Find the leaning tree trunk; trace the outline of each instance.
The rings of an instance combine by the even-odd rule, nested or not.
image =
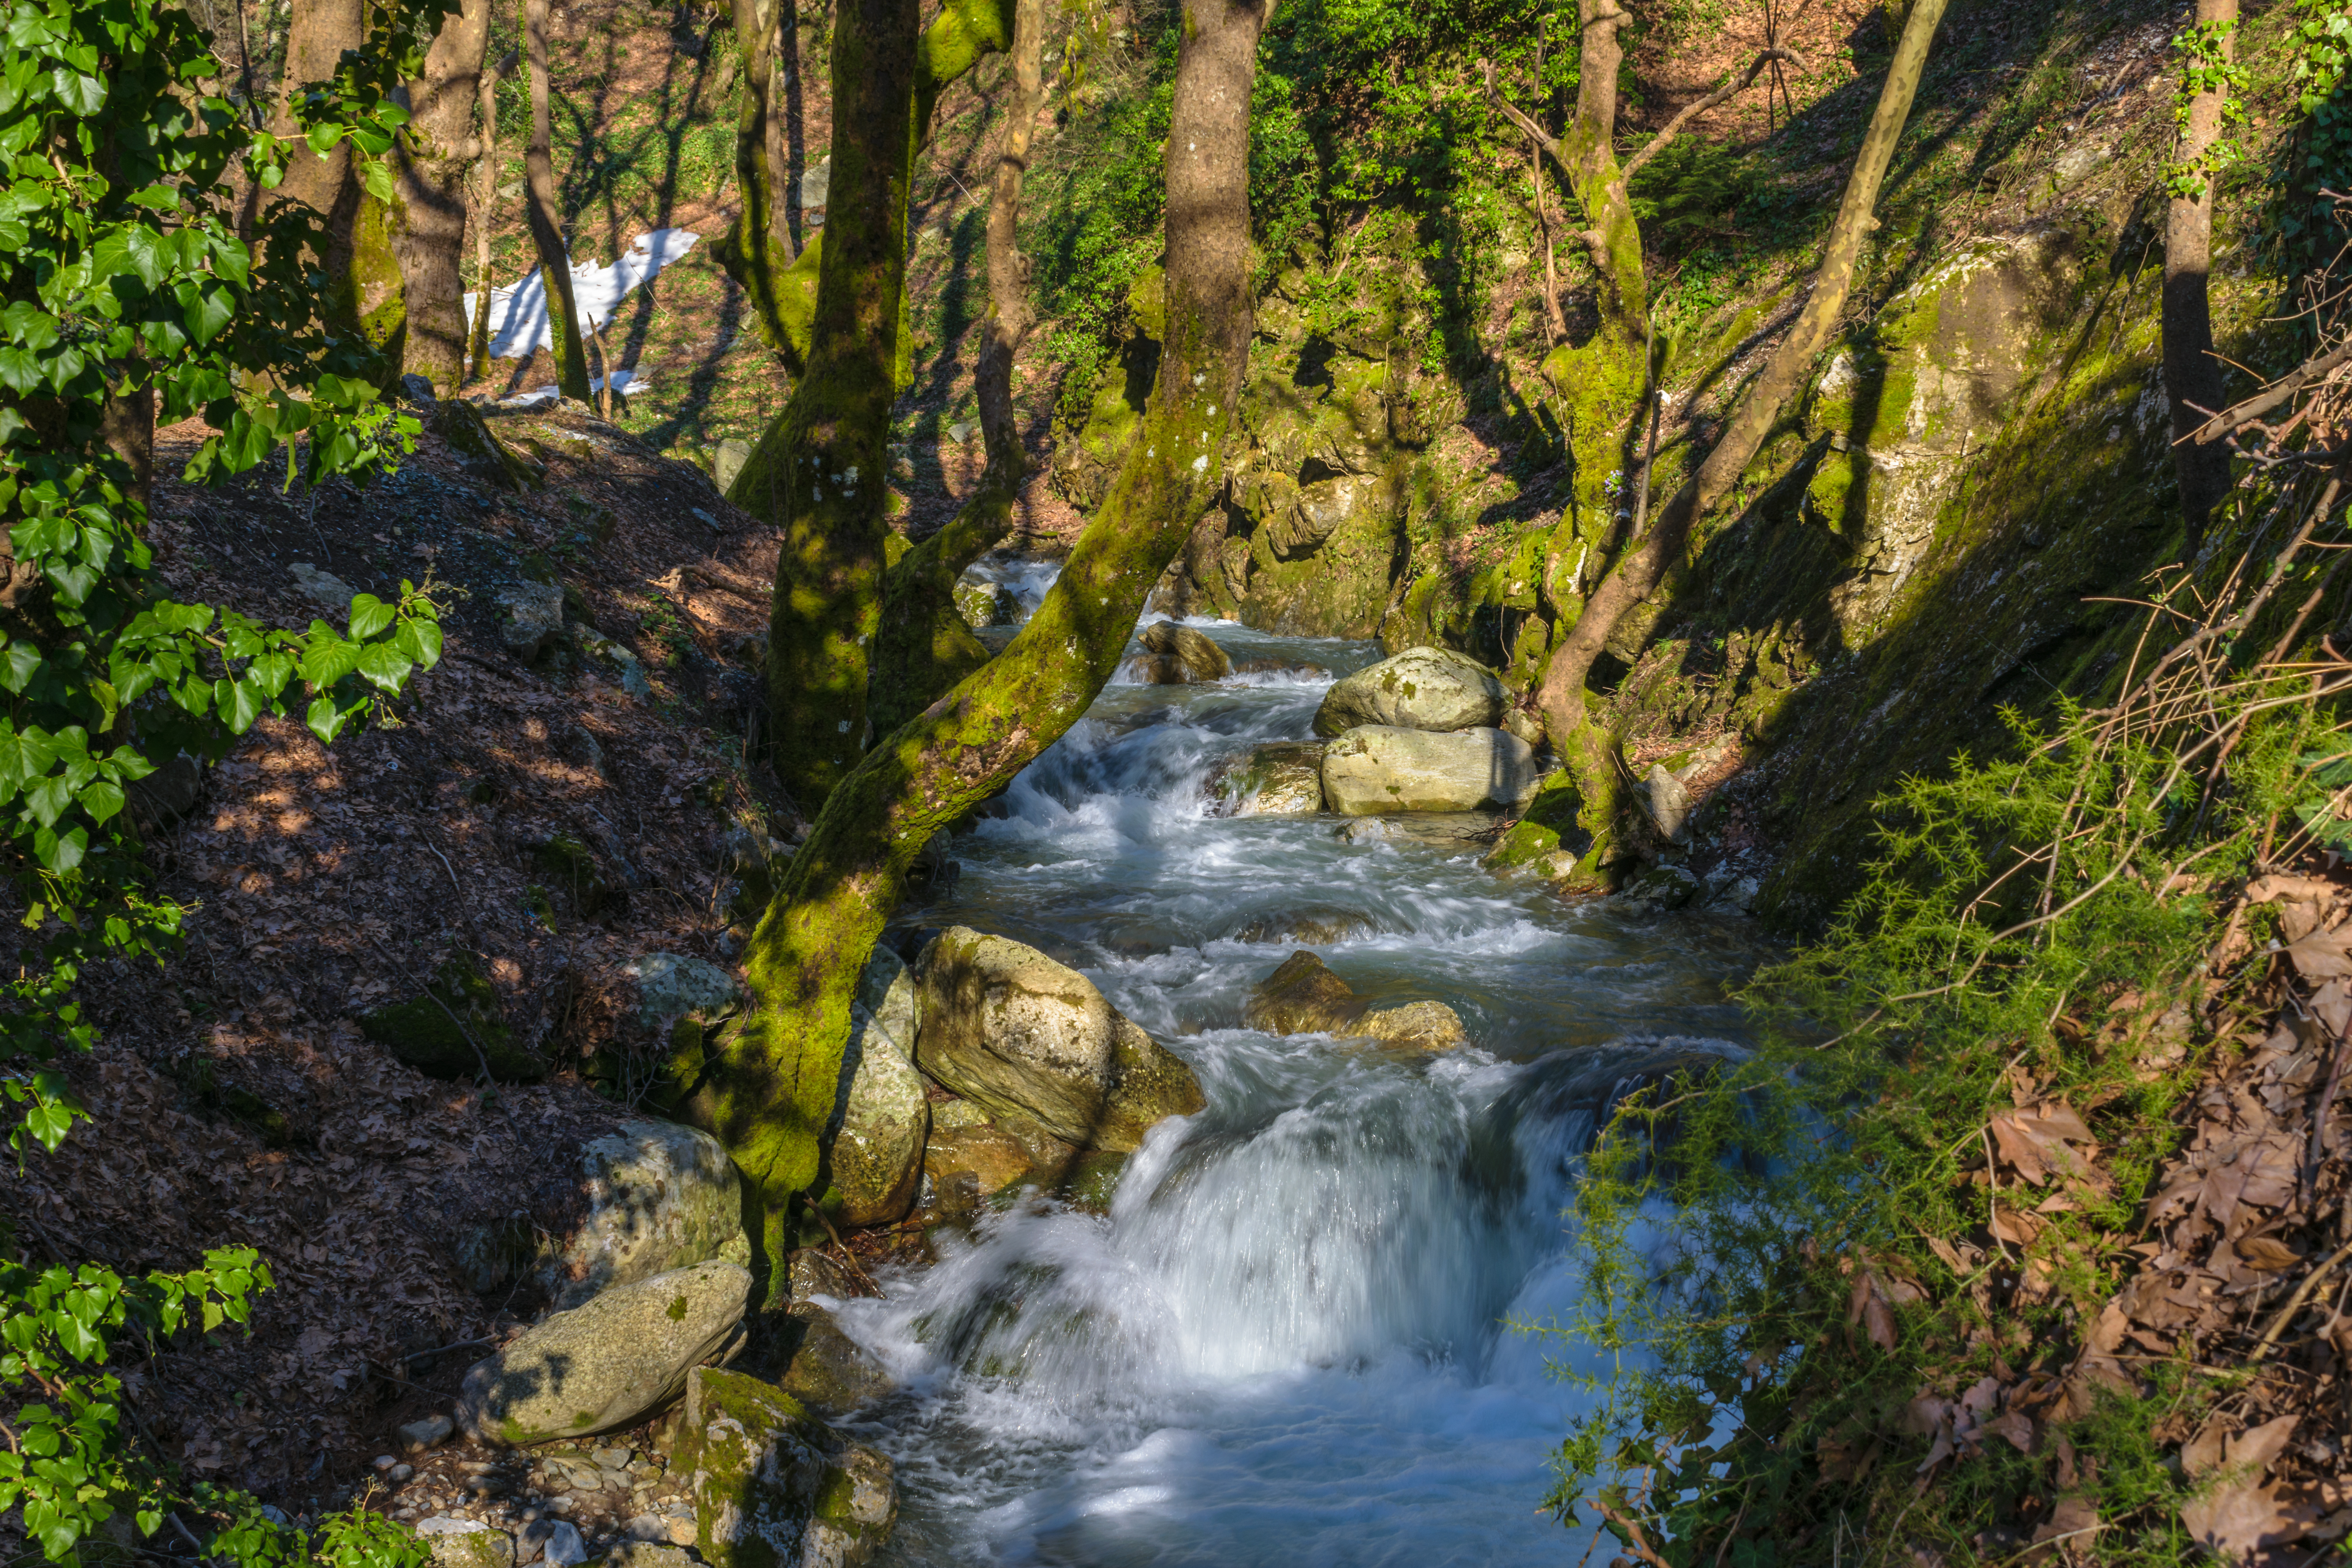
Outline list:
[[[477,111],[489,34],[492,0],[463,0],[461,11],[446,18],[425,57],[422,77],[409,84],[411,119],[394,148],[395,240],[405,299],[404,371],[425,377],[438,395],[454,395],[465,379],[467,340],[461,273],[467,206],[463,187],[468,163],[481,151],[469,130]]]
[[[1619,781],[1612,738],[1586,720],[1584,679],[1622,618],[1651,594],[1683,551],[1696,520],[1728,494],[1828,342],[1843,312],[1882,182],[1913,101],[1946,0],[1915,0],[1804,308],[1696,473],[1664,508],[1645,536],[1633,542],[1585,604],[1573,627],[1552,655],[1539,693],[1548,733],[1583,794],[1582,824],[1594,838],[1588,867],[1607,863],[1614,827]]]
[[[2228,448],[2218,443],[2200,444],[2189,436],[2224,405],[2222,380],[2212,335],[2209,292],[2214,175],[2208,163],[2221,129],[2228,84],[2212,79],[2217,73],[2191,55],[2186,67],[2193,89],[2179,143],[2167,218],[2162,307],[2162,353],[2174,437],[2173,453],[2189,553],[2198,552],[2212,511],[2227,493],[2230,482]],[[2239,0],[2196,0],[2197,34],[2219,50],[2222,62],[2232,60]]]
[[[759,1005],[754,1020],[725,1047],[695,1107],[728,1145],[761,1204],[772,1291],[792,1202],[824,1182],[824,1139],[840,1092],[854,989],[914,858],[932,835],[995,792],[1079,718],[1110,678],[1150,589],[1223,482],[1223,454],[1244,372],[1252,323],[1249,285],[1248,111],[1265,1],[1186,0],[1166,153],[1167,339],[1153,393],[1110,492],[1036,615],[1003,653],[869,752],[828,799],[751,941],[746,962]]]
[[[526,156],[527,208],[530,226],[540,262],[562,395],[585,402],[592,394],[580,320],[572,290],[571,266],[557,209],[551,156],[551,115],[547,36],[549,0],[525,0],[525,32],[530,82],[532,132]]]
[[[1008,533],[1027,466],[1013,396],[1013,364],[1034,321],[1028,293],[1029,263],[1017,240],[1023,189],[1037,116],[1043,108],[1043,0],[1016,0],[1012,50],[1013,89],[1004,107],[1005,124],[987,217],[988,310],[974,377],[987,464],[973,494],[946,527],[909,551],[887,576],[879,633],[869,680],[869,716],[879,732],[893,731],[992,657],[967,625],[952,597],[961,573]]]
[[[832,168],[827,225],[809,248],[817,255],[817,284],[805,366],[788,405],[765,431],[730,490],[731,501],[780,525],[784,536],[774,592],[768,657],[773,766],[803,810],[814,813],[875,738],[868,710],[869,658],[880,619],[885,568],[887,420],[906,372],[906,224],[914,168],[940,87],[1010,37],[1004,0],[966,0],[947,8],[919,42],[910,0],[843,0],[834,22]]]

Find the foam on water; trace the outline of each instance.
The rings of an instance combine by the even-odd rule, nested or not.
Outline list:
[[[1209,1102],[1200,1114],[1159,1126],[1126,1169],[1108,1217],[1034,1203],[992,1216],[929,1270],[891,1279],[886,1299],[843,1304],[843,1322],[905,1380],[901,1392],[854,1426],[900,1463],[902,1521],[884,1560],[900,1564],[1466,1564],[1577,1560],[1588,1540],[1536,1510],[1578,1395],[1544,1372],[1570,1348],[1507,1329],[1565,1311],[1577,1282],[1559,1216],[1594,1118],[1615,1091],[1721,1044],[1734,1024],[1719,979],[1756,955],[1741,925],[1702,918],[1644,924],[1482,871],[1474,843],[1339,840],[1334,818],[1217,817],[1203,785],[1216,763],[1262,740],[1305,738],[1328,676],[1113,689],[952,847],[964,871],[950,898],[919,913],[924,924],[970,923],[1034,943],[1086,971],[1121,1009],[1194,1066]],[[1465,1015],[1475,1045],[1437,1058],[1244,1027],[1247,993],[1292,950],[1278,933],[1301,918],[1355,922],[1339,940],[1310,944],[1361,994],[1381,1000],[1439,996]],[[1369,645],[1279,638],[1213,623],[1205,627],[1236,658],[1276,658],[1342,674],[1378,657]]]

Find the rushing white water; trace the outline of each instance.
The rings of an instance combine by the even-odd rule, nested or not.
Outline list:
[[[1588,1542],[1537,1510],[1577,1394],[1544,1369],[1572,1348],[1507,1328],[1563,1310],[1576,1286],[1559,1217],[1595,1113],[1619,1085],[1732,1037],[1719,984],[1758,952],[1745,922],[1699,916],[1645,922],[1487,874],[1460,841],[1341,841],[1335,818],[1216,817],[1202,787],[1214,763],[1262,740],[1302,738],[1328,679],[1378,656],[1369,645],[1283,639],[1209,625],[1235,660],[1282,663],[1209,688],[1117,686],[954,847],[962,879],[923,921],[973,924],[1034,943],[1089,973],[1118,1006],[1194,1066],[1209,1099],[1202,1113],[1160,1126],[1126,1171],[1107,1218],[1037,1202],[992,1216],[930,1269],[891,1280],[887,1299],[844,1304],[843,1321],[905,1380],[901,1392],[853,1426],[899,1461],[902,1518],[885,1561],[898,1563],[1311,1565],[1575,1563]],[[1435,1058],[1241,1027],[1245,995],[1297,945],[1310,945],[1361,994],[1384,1001],[1437,996],[1464,1015],[1475,1045]],[[1350,935],[1300,944],[1286,939],[1300,919],[1343,923]]]

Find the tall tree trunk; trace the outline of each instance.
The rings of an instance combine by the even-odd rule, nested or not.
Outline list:
[[[948,526],[910,550],[888,574],[869,686],[869,716],[879,732],[893,731],[992,657],[963,620],[952,594],[962,571],[1008,533],[1027,466],[1012,392],[1013,362],[1034,321],[1028,293],[1029,261],[1019,247],[1018,228],[1024,185],[1037,117],[1043,109],[1044,0],[1016,0],[1012,52],[1013,88],[1004,109],[1005,124],[987,217],[987,312],[974,377],[987,463],[976,490]]]
[[[2195,181],[2196,195],[2173,195],[2168,207],[2162,304],[2162,343],[2165,380],[2171,408],[2176,473],[2189,554],[2198,552],[2212,511],[2230,489],[2228,447],[2189,440],[2190,434],[2224,405],[2222,377],[2212,338],[2209,292],[2214,177],[2206,165],[2221,129],[2227,88],[2215,84],[2191,98],[2175,163],[2182,179]],[[2232,60],[2239,0],[2198,0],[2195,17],[2200,32],[2217,32],[2223,60]]]
[[[918,42],[914,0],[843,0],[833,26],[833,131],[829,220],[810,250],[818,259],[807,364],[786,407],[766,429],[730,490],[734,503],[776,522],[783,531],[768,644],[771,726],[776,771],[803,810],[813,814],[875,738],[867,710],[869,662],[881,612],[887,533],[885,466],[888,412],[906,373],[906,225],[914,167],[940,86],[1010,37],[1005,0],[965,0],[949,6]]]
[[[557,207],[551,158],[551,115],[547,37],[549,0],[525,0],[526,48],[530,79],[532,132],[526,156],[527,208],[530,225],[541,265],[562,395],[585,402],[591,395],[581,323],[572,287],[571,265]]]
[[[1248,110],[1265,0],[1186,0],[1166,153],[1168,335],[1153,393],[1110,492],[1034,617],[999,656],[869,752],[826,803],[751,941],[747,960],[758,1013],[725,1047],[693,1104],[725,1142],[765,1209],[764,1247],[772,1292],[777,1289],[790,1203],[823,1182],[824,1139],[840,1093],[855,986],[915,857],[934,833],[992,794],[1075,722],[1108,680],[1150,589],[1223,482],[1223,461],[1244,371],[1252,321],[1249,285]],[[858,0],[843,0],[841,26],[849,27]]]
[[[1846,300],[1883,179],[1906,122],[1946,0],[1914,0],[1804,309],[1696,471],[1664,508],[1645,537],[1632,544],[1588,600],[1570,632],[1552,655],[1539,694],[1548,733],[1584,794],[1583,825],[1595,837],[1594,859],[1606,856],[1614,824],[1618,782],[1612,739],[1586,720],[1584,683],[1593,663],[1623,616],[1650,595],[1685,548],[1696,521],[1728,493],[1832,338]]]
[[[405,300],[404,371],[424,376],[440,395],[453,395],[464,381],[467,342],[461,273],[467,212],[463,185],[467,164],[481,149],[468,131],[477,111],[490,28],[492,0],[463,0],[461,11],[446,18],[425,57],[423,75],[409,85],[411,120],[394,147],[396,241]]]
[[[478,304],[471,325],[467,379],[480,379],[488,375],[492,284],[490,238],[496,215],[499,172],[497,89],[502,79],[515,68],[517,55],[511,50],[499,63],[482,71],[478,87],[478,157],[470,221],[476,238]]]
[[[802,345],[786,323],[792,313],[787,276],[794,259],[784,219],[783,166],[777,157],[782,128],[774,100],[780,0],[733,0],[734,34],[741,63],[742,95],[735,142],[735,166],[740,205],[738,217],[713,250],[729,274],[745,292],[753,322],[770,346],[796,374],[803,369]]]
[[[338,144],[324,158],[295,147],[276,196],[310,207],[324,230],[322,314],[332,329],[365,341],[386,355],[384,370],[398,372],[405,319],[404,296],[394,240],[397,210],[366,195],[347,145]],[[284,138],[297,135],[293,107],[311,86],[333,78],[344,51],[363,47],[368,20],[365,0],[294,0],[272,131]]]

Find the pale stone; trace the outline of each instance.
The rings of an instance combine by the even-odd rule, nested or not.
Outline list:
[[[1079,1148],[1132,1151],[1153,1123],[1202,1109],[1206,1101],[1192,1069],[1116,1010],[1086,977],[1023,944],[957,926],[932,941],[921,958],[922,999],[917,1064],[941,1086],[992,1112],[1027,1114],[1053,1134]]]
[[[926,1087],[910,1057],[917,1032],[917,988],[906,964],[887,948],[877,948],[861,977],[857,1000],[853,1002],[849,1059],[855,1064],[843,1121],[833,1146],[831,1166],[834,1182],[843,1197],[842,1220],[854,1226],[897,1221],[912,1207],[919,1184],[924,1143],[930,1126]]]
[[[1683,783],[1661,765],[1654,763],[1643,782],[1649,813],[1660,834],[1672,843],[1681,844],[1688,840],[1687,825],[1691,808],[1690,796]]]
[[[588,1216],[540,1266],[540,1282],[558,1310],[579,1306],[607,1289],[712,1259],[749,1264],[749,1244],[742,1228],[740,1179],[724,1148],[707,1132],[651,1119],[625,1123],[618,1131],[587,1143],[579,1162]]]
[[[1137,638],[1148,656],[1142,662],[1147,679],[1154,684],[1190,684],[1217,681],[1232,674],[1232,660],[1215,642],[1195,628],[1164,618],[1145,628]]]
[[[481,1441],[513,1447],[621,1428],[677,1396],[690,1369],[725,1348],[740,1331],[751,1276],[733,1262],[710,1261],[609,1289],[579,1308],[553,1314],[467,1372],[457,1411],[458,1424]]]
[[[1502,730],[1480,727],[1447,733],[1383,725],[1365,725],[1345,731],[1327,747],[1321,775],[1328,808],[1350,816],[1407,812],[1458,812],[1516,806],[1533,795],[1541,778],[1529,746]]]
[[[1358,726],[1373,725],[1436,731],[1494,726],[1501,721],[1507,707],[1507,692],[1493,671],[1461,654],[1444,648],[1412,647],[1339,680],[1327,693],[1313,721],[1316,734],[1328,738]]]

